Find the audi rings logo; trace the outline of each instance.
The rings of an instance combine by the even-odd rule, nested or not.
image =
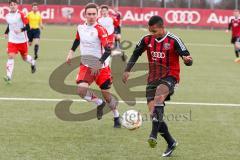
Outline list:
[[[161,59],[165,58],[165,53],[163,52],[156,52],[152,51],[151,53],[153,61],[154,60]]]
[[[201,16],[199,12],[195,11],[182,11],[178,10],[174,11],[175,10],[171,10],[167,11],[165,15],[165,19],[168,23],[173,24],[171,23],[184,24],[196,24],[200,22],[201,18]]]
[[[0,19],[5,19],[6,14],[9,12],[9,7],[5,6],[7,7],[2,6],[4,7],[0,7]]]

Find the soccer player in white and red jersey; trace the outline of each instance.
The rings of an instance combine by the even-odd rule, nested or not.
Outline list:
[[[106,5],[102,5],[100,8],[101,13],[101,17],[100,17],[97,19],[98,23],[104,27],[107,31],[109,38],[108,37],[109,43],[110,43],[112,47],[114,47],[115,39],[115,33],[114,35],[115,28],[119,26],[120,25],[118,20],[116,18],[109,15],[109,7]]]
[[[110,60],[111,49],[110,44],[108,41],[108,35],[106,29],[97,23],[98,11],[98,7],[95,3],[90,3],[86,5],[84,14],[85,14],[86,21],[84,24],[80,24],[77,29],[76,39],[75,40],[70,51],[69,52],[67,58],[67,63],[70,63],[74,52],[80,44],[81,62],[78,75],[76,81],[78,85],[78,91],[79,96],[89,102],[94,102],[97,106],[97,119],[100,120],[103,115],[103,109],[107,101],[108,106],[109,106],[113,113],[114,119],[114,128],[120,128],[121,126],[119,117],[119,113],[117,109],[117,101],[111,94],[109,90],[112,83],[111,70],[109,66]],[[106,102],[95,95],[89,88],[89,87],[94,81],[99,87]]]
[[[8,24],[8,26],[5,32],[5,36],[7,37],[8,35],[8,45],[7,50],[8,54],[8,58],[6,66],[7,72],[7,76],[3,79],[8,83],[12,82],[11,81],[14,68],[14,60],[19,51],[21,55],[23,60],[31,64],[31,69],[32,73],[35,73],[36,69],[35,64],[35,60],[29,55],[28,54],[28,40],[26,31],[30,28],[29,27],[28,20],[27,19],[22,12],[18,10],[18,1],[16,0],[10,0],[9,3],[10,12],[6,15],[6,20]]]
[[[234,10],[233,14],[235,18],[233,19],[231,19],[230,24],[229,22],[227,33],[230,29],[232,32],[232,34],[231,43],[234,44],[235,51],[236,57],[235,62],[240,62],[239,54],[240,50],[240,19],[239,12],[238,10]]]

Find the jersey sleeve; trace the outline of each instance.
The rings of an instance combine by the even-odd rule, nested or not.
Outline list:
[[[118,19],[114,17],[112,17],[113,21],[114,27],[119,27],[120,24],[119,23]]]
[[[104,27],[100,26],[96,26],[96,28],[98,32],[98,36],[103,47],[105,47],[109,45],[108,39],[108,35],[107,31]]]
[[[39,23],[42,24],[42,17],[39,13]]]
[[[134,53],[139,55],[140,57],[144,51],[145,52],[147,48],[147,44],[148,38],[147,36],[144,36],[138,43],[135,48],[134,51]]]
[[[80,40],[80,36],[78,30],[76,33],[76,37],[75,38],[76,40]]]
[[[80,36],[78,31],[77,31],[75,40],[74,41],[71,48],[72,51],[76,51],[76,50],[80,44]]]
[[[23,12],[19,12],[20,16],[21,14],[21,19],[24,24],[25,25],[29,23],[29,21],[27,17],[28,16],[25,16]]]
[[[130,56],[130,60],[129,60],[125,69],[125,72],[130,72],[133,67],[137,61],[138,59],[146,49],[147,48],[146,45],[147,47],[146,42],[146,38],[148,37],[143,37],[136,46],[131,57]]]
[[[9,24],[6,29],[4,34],[9,34]]]
[[[28,20],[29,22],[30,17],[30,13],[28,13],[26,17]]]
[[[232,22],[233,24],[232,19],[228,25],[228,30],[231,30],[232,26]]]
[[[121,19],[121,14],[119,13],[118,12],[116,17],[118,20],[119,22]]]
[[[174,46],[177,53],[181,56],[189,56],[190,54],[185,45],[180,38],[176,37],[174,39]]]

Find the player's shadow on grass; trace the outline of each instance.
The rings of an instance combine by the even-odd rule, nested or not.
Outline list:
[[[56,106],[55,111],[56,116],[60,119],[64,121],[88,121],[96,118],[96,114],[97,112],[96,108],[93,109],[89,111],[82,113],[78,113],[78,114],[70,112],[70,108],[73,102],[72,100],[62,100],[64,101],[60,101]],[[108,107],[104,107],[104,115],[110,112],[111,111]]]

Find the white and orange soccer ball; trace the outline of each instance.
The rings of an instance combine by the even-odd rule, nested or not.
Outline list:
[[[124,112],[122,116],[122,120],[121,122],[122,126],[130,130],[134,130],[140,127],[141,127],[142,123],[142,117],[140,113],[138,111],[134,110],[129,110],[125,112]]]

